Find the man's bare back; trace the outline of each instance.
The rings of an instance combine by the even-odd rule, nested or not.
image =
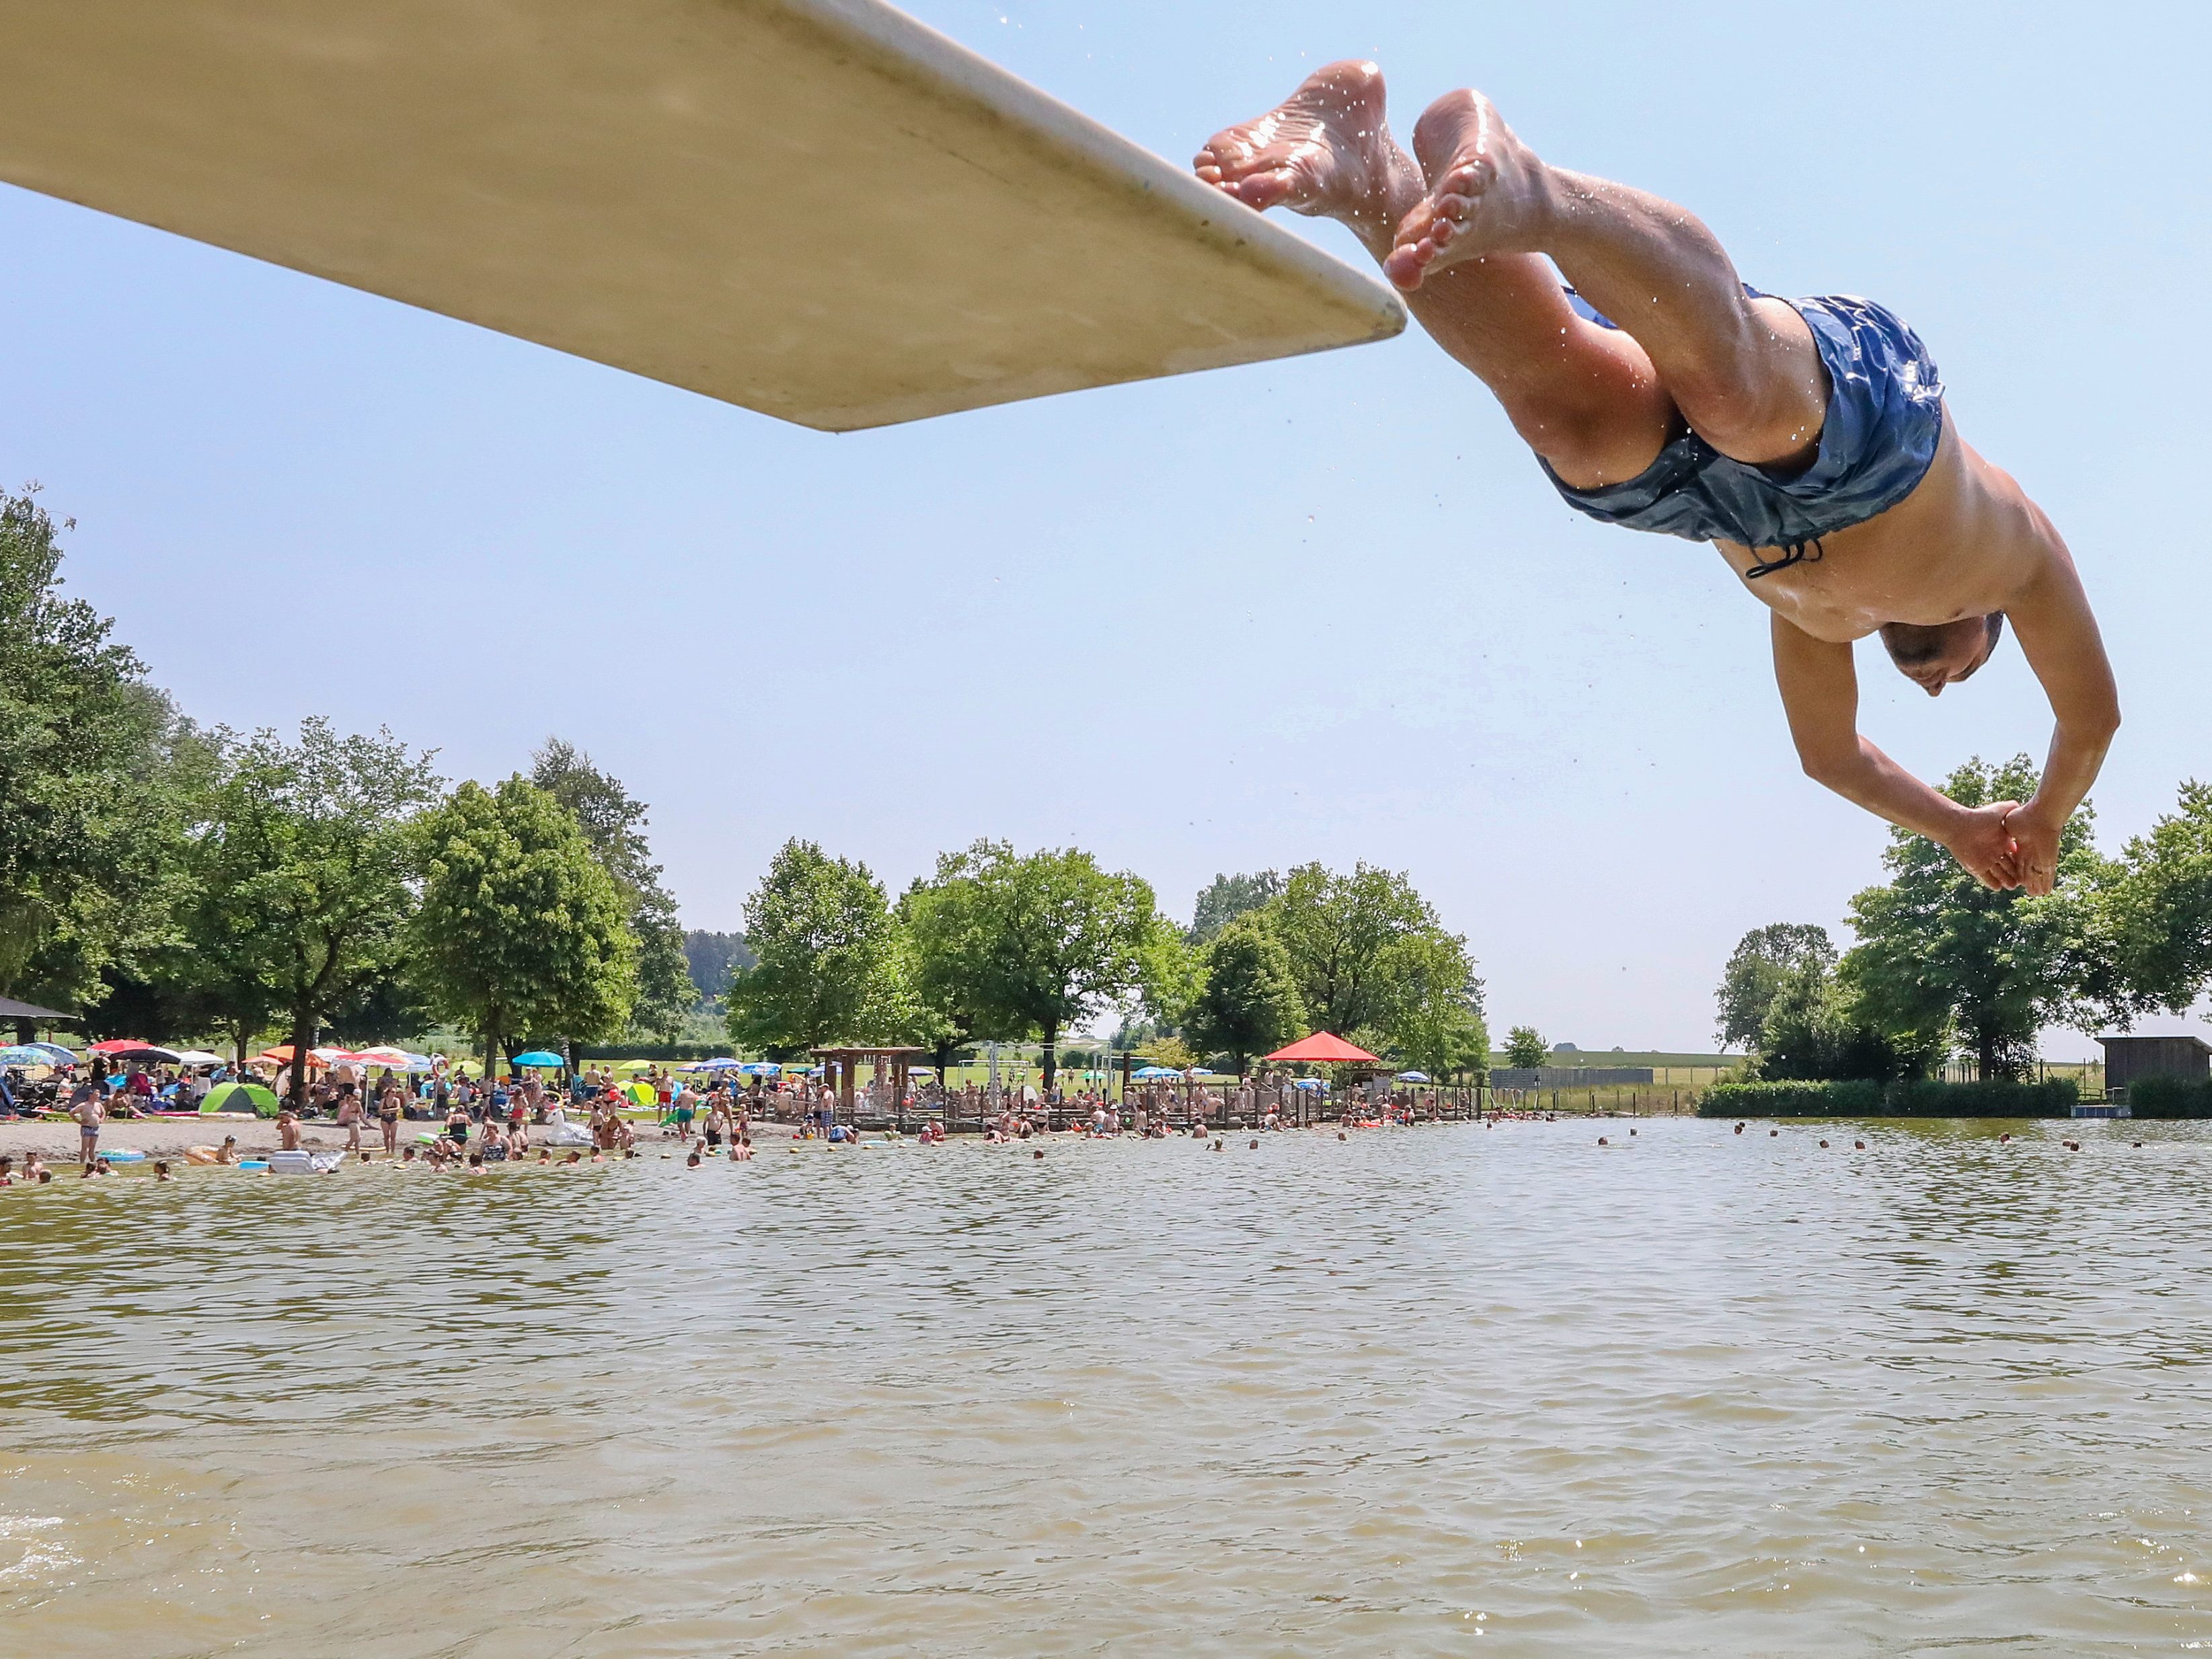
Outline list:
[[[1838,296],[1792,302],[1749,292],[1711,234],[1684,210],[1619,185],[1552,167],[1522,144],[1486,98],[1464,90],[1436,100],[1416,124],[1411,157],[1388,134],[1380,70],[1349,61],[1318,70],[1276,111],[1217,135],[1194,161],[1199,176],[1256,209],[1281,206],[1344,222],[1378,259],[1437,343],[1488,384],[1571,505],[1610,521],[1711,541],[1771,615],[1778,685],[1808,775],[1890,821],[1942,842],[1989,885],[2051,890],[2060,831],[2094,781],[2119,718],[2112,673],[2069,551],[2049,520],[2014,482],[1958,437],[1917,337],[1879,306]],[[2033,800],[1965,809],[1914,778],[1857,732],[1854,641],[1880,631],[1897,667],[1933,695],[1973,673],[1995,647],[2008,619],[2057,716],[2051,750]],[[1764,532],[1757,541],[1730,537],[1741,522]]]

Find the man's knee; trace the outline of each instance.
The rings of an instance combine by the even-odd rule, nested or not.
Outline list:
[[[1507,412],[1519,434],[1566,484],[1576,489],[1593,489],[1631,479],[1648,468],[1656,458],[1668,436],[1668,415],[1662,410],[1600,407],[1560,399],[1539,398],[1509,401]]]
[[[1766,312],[1781,302],[1759,301],[1747,310],[1737,337],[1714,342],[1692,361],[1672,361],[1664,367],[1667,391],[1689,425],[1723,455],[1747,464],[1771,465],[1805,459],[1820,437],[1827,399],[1826,374],[1809,331],[1794,312],[1784,307],[1780,324]]]

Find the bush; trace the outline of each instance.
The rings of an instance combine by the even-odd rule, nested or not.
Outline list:
[[[2125,1088],[2130,1112],[2134,1118],[2177,1120],[2212,1118],[2212,1081],[2193,1081],[2176,1076],[2146,1077]]]
[[[1883,1109],[1889,1115],[1920,1117],[2031,1118],[2069,1118],[2080,1095],[2074,1079],[2057,1079],[2039,1083],[1997,1079],[1953,1084],[1928,1079],[1903,1081],[1889,1085]]]
[[[584,1045],[578,1050],[581,1061],[634,1060],[696,1061],[732,1053],[732,1044],[726,1042],[714,1044],[690,1042]]]
[[[1877,1115],[1881,1109],[1881,1086],[1871,1081],[1856,1080],[1835,1082],[1771,1081],[1716,1084],[1707,1088],[1698,1102],[1698,1115],[1708,1117],[1838,1116]]]
[[[2069,1079],[2033,1083],[1997,1080],[1954,1084],[1926,1079],[1908,1079],[1881,1085],[1870,1081],[1729,1083],[1712,1085],[1700,1097],[1698,1113],[1705,1117],[1875,1116],[2005,1118],[2069,1118],[2078,1098],[2078,1086]]]

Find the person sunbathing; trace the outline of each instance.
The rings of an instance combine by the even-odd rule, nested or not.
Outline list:
[[[1831,295],[1786,301],[1747,287],[1711,232],[1683,209],[1627,186],[1548,165],[1517,137],[1482,94],[1462,89],[1432,102],[1414,125],[1411,156],[1388,133],[1382,71],[1372,63],[1343,61],[1318,69],[1275,111],[1217,134],[1194,159],[1197,176],[1256,210],[1280,206],[1344,222],[1382,265],[1433,340],[1489,386],[1568,505],[1601,521],[1712,543],[1752,595],[1769,605],[1777,684],[1802,765],[1809,776],[1890,823],[1941,843],[1987,886],[2051,891],[2061,831],[2094,782],[2121,719],[2114,680],[2083,586],[2058,531],[2012,478],[1965,444],[1948,414],[1935,362],[1904,321],[1870,300]],[[2056,717],[2049,757],[2032,799],[1966,807],[1923,784],[1857,732],[1854,642],[1878,632],[1897,668],[1933,696],[1971,677],[1994,653],[2008,619]]]

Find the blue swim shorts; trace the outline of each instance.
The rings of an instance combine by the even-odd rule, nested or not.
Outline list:
[[[1901,501],[1916,488],[1936,457],[1942,430],[1942,389],[1936,367],[1915,332],[1891,311],[1863,298],[1829,295],[1790,301],[1810,329],[1830,380],[1827,405],[1815,460],[1794,475],[1730,459],[1686,428],[1669,441],[1652,465],[1633,479],[1588,490],[1571,487],[1544,463],[1547,474],[1569,505],[1601,521],[1701,541],[1722,540],[1779,553],[1746,573],[1754,578],[1799,561],[1826,535],[1865,521]],[[1579,314],[1609,329],[1618,326],[1569,289],[1568,298]]]

